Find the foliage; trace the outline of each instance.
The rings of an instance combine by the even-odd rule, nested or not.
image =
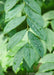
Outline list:
[[[36,75],[53,75],[54,65],[54,9],[53,0],[47,0],[49,1],[45,0],[1,0],[0,3],[0,65],[1,63],[0,70],[0,75],[4,75],[6,74],[2,72],[7,72],[7,68],[8,69],[11,67],[14,72],[14,73],[18,73],[20,71],[25,71],[26,69],[26,72],[37,72]],[[34,67],[35,65],[35,69],[34,71]]]

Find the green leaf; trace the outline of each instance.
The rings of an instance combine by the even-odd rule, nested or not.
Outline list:
[[[54,62],[52,63],[45,63],[40,66],[39,71],[40,72],[44,72],[54,70]]]
[[[25,11],[29,18],[33,20],[36,24],[42,27],[44,26],[44,21],[41,15],[40,15],[36,13],[32,10],[31,9],[30,7],[26,5],[25,7]]]
[[[42,7],[43,1],[41,0],[36,0],[40,7]]]
[[[44,53],[44,48],[42,43],[40,39],[32,33],[30,32],[28,32],[28,36],[31,43],[37,52],[38,52],[41,57],[43,57]]]
[[[54,32],[51,30],[47,28],[46,30],[47,32],[47,42],[46,40],[47,49],[51,52],[54,45]]]
[[[32,45],[28,43],[26,44],[19,50],[15,56],[13,66],[14,73],[15,71],[17,73],[18,72],[18,68],[20,68],[20,65],[23,59],[24,59],[29,67],[30,69],[31,67],[35,62],[36,61],[38,61],[39,57],[38,53],[37,53],[33,47],[34,46],[30,46]]]
[[[42,63],[53,62],[54,62],[54,54],[50,53],[52,54],[48,54],[42,58],[41,58],[39,62]]]
[[[24,4],[19,4],[21,5],[17,5],[14,9],[10,10],[7,14],[6,12],[5,18],[5,22],[6,22],[15,17],[20,17],[21,15],[21,13],[24,7]],[[16,13],[16,11],[17,11],[17,12]]]
[[[19,42],[12,48],[8,51],[8,56],[13,56],[11,57],[15,56],[15,55],[17,52],[18,51],[28,42],[28,32],[27,30],[21,41]]]
[[[37,2],[34,0],[30,1],[32,0],[24,0],[27,5],[34,11],[39,14],[41,14],[41,9]]]
[[[54,10],[46,12],[43,16],[44,20],[50,20],[54,19]]]
[[[31,19],[27,18],[27,22],[28,24],[31,28],[36,34],[38,37],[44,40],[46,40],[46,33],[45,29],[44,29],[40,26],[34,23]],[[45,35],[44,36],[44,34],[45,34]]]
[[[24,58],[30,69],[31,67],[34,63],[36,61],[37,62],[39,57],[38,54],[35,50],[31,45],[32,44],[28,44],[28,43],[24,46],[23,50],[24,48]]]
[[[54,31],[54,20],[52,20],[51,23],[52,28]]]
[[[47,28],[50,24],[49,25],[50,22],[49,21],[45,21],[44,26],[44,28]]]
[[[41,40],[42,43],[44,48],[44,56],[47,52],[47,49],[45,41]]]
[[[5,5],[5,10],[6,12],[10,10],[10,9],[14,7],[19,0],[6,0]]]
[[[10,38],[8,45],[8,50],[12,48],[23,39],[23,37],[26,32],[26,30],[21,30],[23,31],[18,32]]]
[[[27,43],[24,41],[20,41],[18,44],[11,49],[9,50],[8,55],[9,56],[15,56],[15,55],[19,49],[20,49]]]
[[[16,18],[15,18],[9,22],[7,24],[4,29],[4,32],[5,34],[9,32],[18,26],[24,21],[26,17],[24,16]]]
[[[21,63],[23,59],[23,53],[24,51],[22,49],[18,51],[14,58],[13,67],[14,72],[17,73],[19,69]]]
[[[49,72],[43,73],[39,72],[34,75],[53,75],[53,72]]]
[[[39,37],[44,40],[46,40],[46,33],[44,27],[43,29],[44,24],[44,20],[43,20],[42,16],[36,13],[32,10],[31,9],[30,7],[26,5],[25,7],[25,11],[27,15],[27,23],[31,28],[37,35]],[[45,35],[44,36],[44,34],[45,34]]]

